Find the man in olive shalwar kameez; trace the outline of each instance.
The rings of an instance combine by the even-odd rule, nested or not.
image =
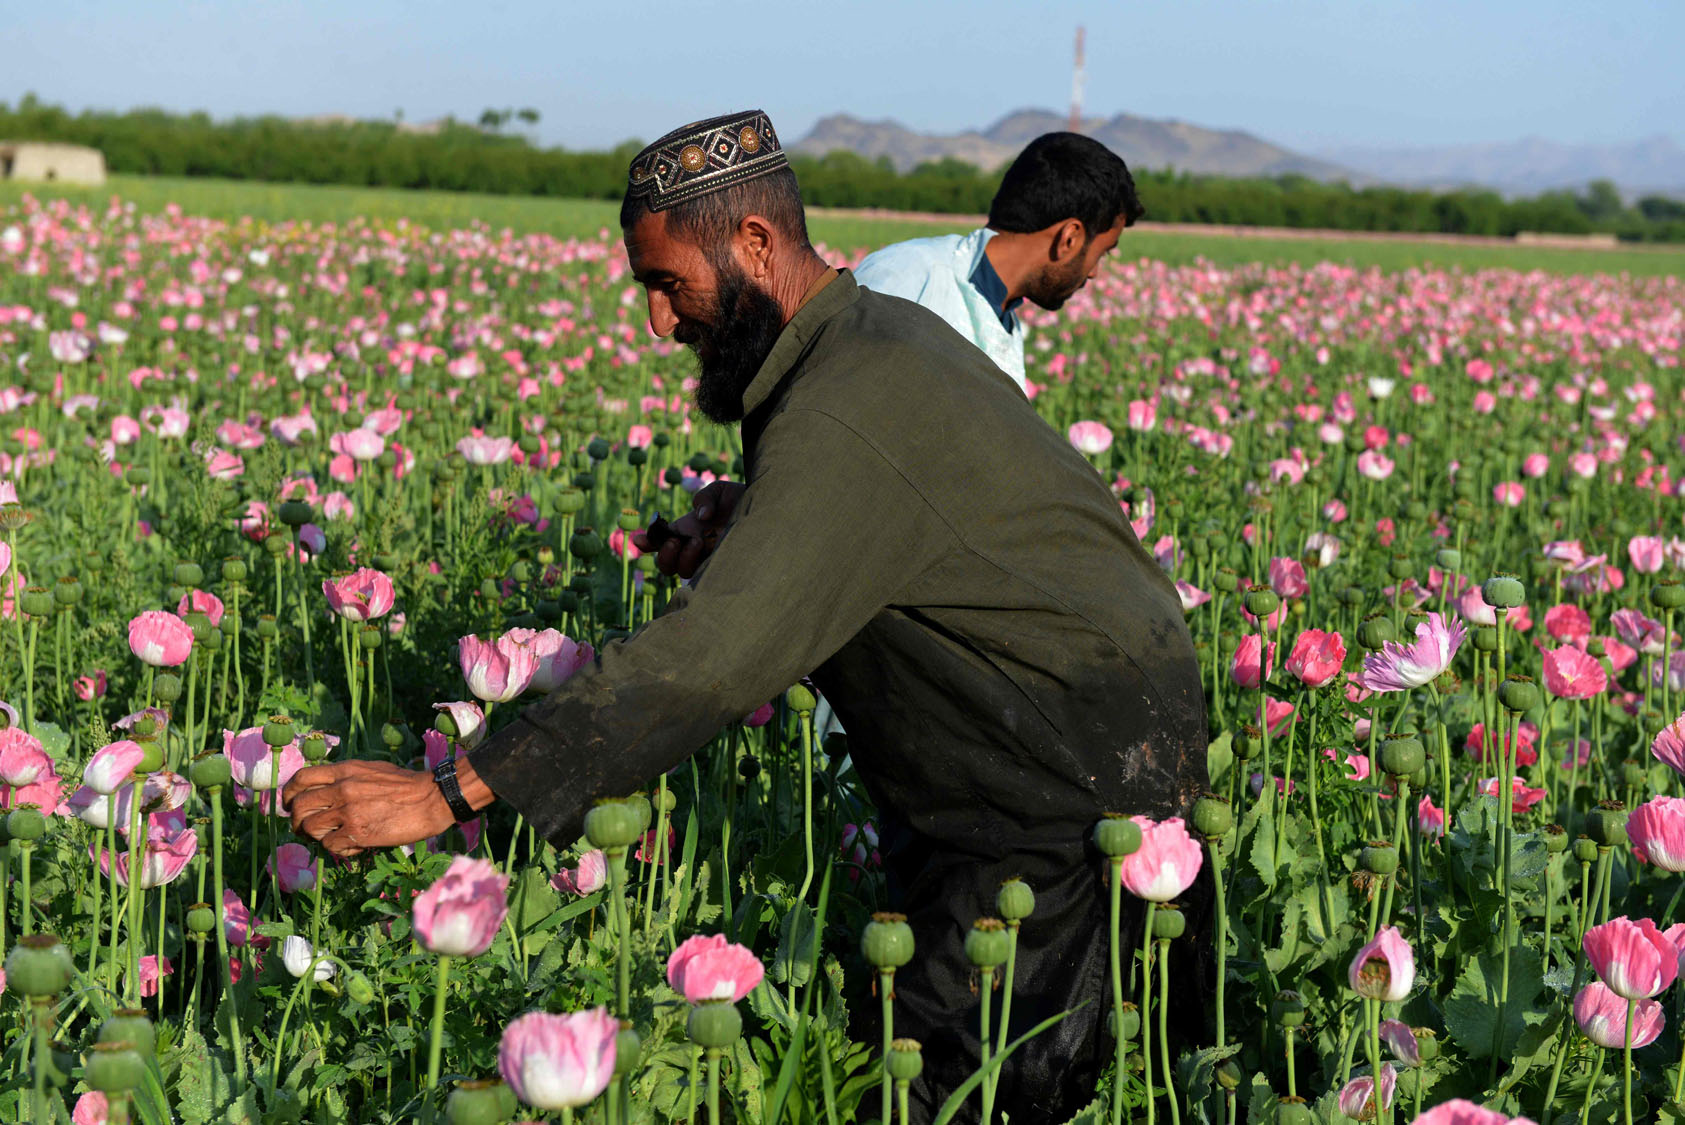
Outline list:
[[[1063,1121],[1090,1099],[1107,1048],[1106,923],[1101,864],[1087,838],[1103,812],[1182,815],[1205,784],[1205,723],[1199,671],[1176,593],[1091,467],[1036,413],[1011,379],[931,311],[859,288],[847,271],[830,270],[809,246],[793,177],[767,117],[756,111],[698,123],[661,139],[634,160],[622,219],[633,272],[649,293],[652,329],[694,346],[703,365],[697,406],[716,420],[741,420],[747,484],[709,489],[661,552],[663,568],[698,577],[656,618],[460,761],[455,794],[440,795],[430,777],[365,762],[305,769],[288,792],[295,824],[342,854],[421,838],[500,798],[562,847],[573,843],[594,800],[629,793],[688,758],[728,724],[809,674],[846,725],[854,766],[879,810],[892,905],[910,915],[919,953],[897,976],[896,1034],[922,1041],[926,1067],[915,1094],[927,1116],[977,1066],[977,998],[961,944],[974,919],[992,914],[999,883],[1020,875],[1036,890],[1038,910],[1022,927],[1013,1004],[1013,1034],[1085,1000],[1085,1008],[1025,1046],[1006,1066],[997,1104],[1017,1122]]]

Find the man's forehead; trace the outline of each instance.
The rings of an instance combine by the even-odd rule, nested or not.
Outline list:
[[[667,232],[667,215],[659,212],[645,212],[634,224],[623,231],[623,240],[633,272],[637,274],[660,272],[672,272],[686,264],[695,250],[685,240],[674,238]]]

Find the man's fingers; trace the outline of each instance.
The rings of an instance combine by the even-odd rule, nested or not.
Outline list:
[[[284,789],[290,802],[291,797],[308,789],[331,784],[338,778],[338,769],[337,765],[324,764],[305,766],[297,771]]]
[[[313,839],[322,840],[327,834],[343,828],[344,817],[332,808],[315,812],[295,821],[294,830]]]

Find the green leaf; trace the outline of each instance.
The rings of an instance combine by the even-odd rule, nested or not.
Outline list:
[[[1500,1019],[1501,959],[1489,952],[1468,960],[1445,1004],[1446,1029],[1470,1058],[1485,1058],[1496,1052],[1502,1057],[1510,1056],[1516,1048],[1526,1027],[1525,1015],[1543,987],[1543,967],[1538,954],[1529,947],[1522,946],[1511,951],[1509,999]]]
[[[30,731],[42,744],[44,750],[48,756],[56,761],[60,760],[69,749],[71,744],[70,735],[54,723],[38,719]]]
[[[814,935],[814,914],[805,902],[797,902],[785,915],[781,923],[779,943],[769,976],[778,983],[787,983],[793,980],[797,986],[805,985],[810,978],[811,970],[809,955]]]
[[[1565,1012],[1560,1008],[1553,1011],[1542,1020],[1526,1028],[1520,1037],[1509,1059],[1509,1068],[1499,1085],[1499,1092],[1511,1091],[1533,1067],[1551,1064],[1558,1045],[1559,1034],[1565,1023]]]
[[[1221,735],[1210,743],[1207,750],[1207,760],[1208,776],[1213,787],[1217,787],[1226,776],[1234,761],[1232,749],[1233,732],[1225,730]]]

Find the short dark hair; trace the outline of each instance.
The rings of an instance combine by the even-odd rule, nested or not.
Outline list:
[[[987,225],[997,231],[1023,233],[1039,231],[1074,217],[1083,223],[1090,238],[1110,228],[1121,214],[1129,227],[1145,213],[1124,160],[1095,139],[1071,132],[1053,132],[1038,137],[1023,150],[1007,170],[990,207]]]
[[[713,262],[723,250],[741,220],[753,213],[762,216],[800,248],[811,247],[799,187],[793,171],[785,167],[732,186],[707,193],[665,209],[670,233],[702,248]],[[619,219],[622,230],[628,230],[650,212],[647,195],[627,193],[623,198]]]

